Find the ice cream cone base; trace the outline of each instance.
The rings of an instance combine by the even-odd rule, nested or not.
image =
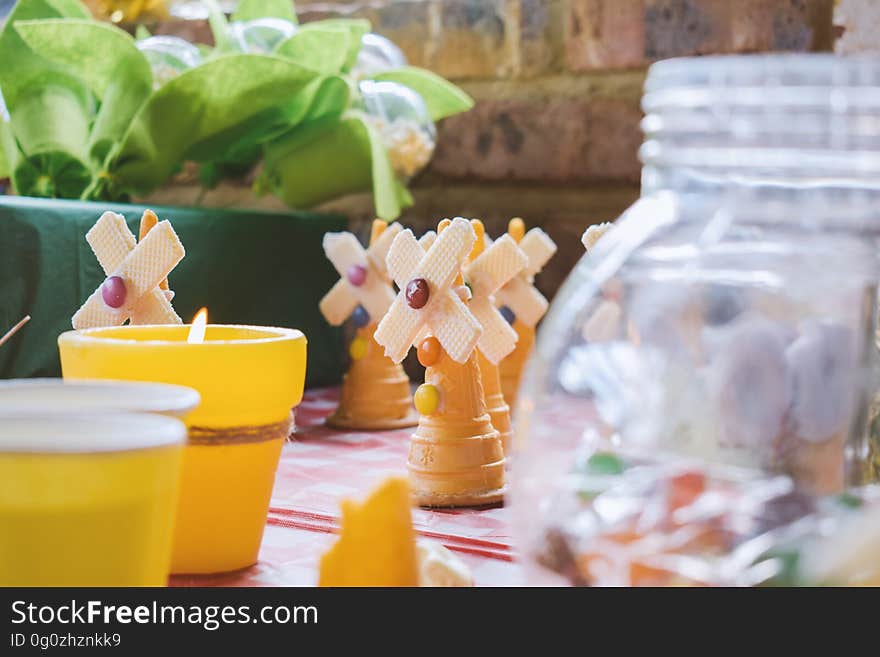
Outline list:
[[[512,324],[519,337],[515,348],[499,365],[501,384],[504,398],[511,408],[515,405],[518,389],[525,363],[531,354],[535,339],[535,328],[528,326],[517,320]]]
[[[499,432],[504,450],[506,455],[510,446],[512,435],[510,408],[505,399],[502,389],[499,367],[491,362],[478,351],[478,361],[486,406],[494,428]]]
[[[358,330],[355,340],[365,340],[366,352],[359,358],[354,359],[343,379],[339,408],[326,421],[328,426],[344,429],[381,430],[410,427],[418,424],[418,415],[412,405],[412,395],[409,380],[400,364],[396,364],[384,355],[384,351],[372,338],[377,324],[373,323]]]
[[[458,364],[444,353],[435,365],[427,368],[425,382],[437,387],[440,392],[440,405],[435,413],[422,416],[411,440],[408,462],[409,475],[415,501],[418,505],[428,507],[465,507],[495,505],[503,502],[505,489],[504,472],[505,459],[500,434],[493,426],[485,403],[476,354],[463,364]]]

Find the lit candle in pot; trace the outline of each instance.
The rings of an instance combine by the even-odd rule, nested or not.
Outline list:
[[[202,403],[187,419],[189,438],[185,451],[171,571],[178,573],[210,573],[240,569],[256,562],[281,449],[290,431],[290,411],[302,398],[306,365],[306,337],[294,329],[230,325],[207,325],[202,329],[182,325],[127,326],[69,331],[58,337],[64,378],[122,379],[173,383],[193,388],[201,394]],[[203,341],[197,341],[203,329]]]

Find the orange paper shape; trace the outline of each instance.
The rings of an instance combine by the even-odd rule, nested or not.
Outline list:
[[[341,528],[339,540],[322,556],[320,564],[319,586],[332,587],[359,587],[363,586],[402,587],[419,586],[419,580],[415,536],[412,522],[410,488],[404,478],[390,478],[373,491],[363,503],[345,499],[341,505]]]

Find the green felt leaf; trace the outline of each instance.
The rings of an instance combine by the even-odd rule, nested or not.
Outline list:
[[[236,49],[228,31],[228,22],[225,15],[216,0],[202,0],[208,11],[208,18],[209,26],[211,30],[215,45],[214,50],[217,54],[221,54],[235,52]]]
[[[308,89],[301,94],[303,101],[308,103],[308,107],[301,121],[305,122],[330,117],[339,118],[348,107],[351,93],[349,85],[345,78],[338,76],[330,76],[317,79],[309,85]]]
[[[9,178],[15,165],[17,146],[12,135],[11,128],[11,124],[0,116],[0,179]]]
[[[26,156],[53,151],[64,151],[84,158],[89,136],[89,130],[94,111],[91,97],[85,88],[77,85],[77,81],[69,76],[57,72],[49,71],[33,78],[30,85],[20,91],[17,104],[10,108],[12,131],[22,151]]]
[[[45,151],[38,154],[29,156],[20,161],[13,175],[13,184],[18,195],[36,197],[51,197],[77,199],[92,181],[92,173],[82,160],[64,151]]]
[[[91,182],[93,174],[88,162],[87,149],[91,121],[94,115],[94,104],[90,92],[72,76],[56,71],[49,70],[32,78],[27,86],[20,90],[17,103],[10,111],[13,140],[7,139],[3,150],[14,153],[15,161],[11,178],[17,194],[29,196],[78,198]]]
[[[302,125],[264,147],[263,171],[256,184],[257,191],[270,191],[291,207],[307,208],[346,194],[369,191],[371,178],[370,157],[370,144],[360,121],[327,118]]]
[[[305,67],[327,74],[335,74],[340,73],[346,64],[351,40],[351,31],[345,28],[337,26],[301,30],[289,38],[279,44],[275,51],[276,55],[288,58]]]
[[[53,62],[62,64],[83,80],[100,100],[118,76],[123,75],[139,87],[152,87],[152,76],[150,66],[143,54],[138,50],[132,37],[124,31],[112,25],[91,20],[72,19],[16,21],[15,28],[33,52]]]
[[[397,218],[402,210],[398,193],[397,179],[395,175],[386,149],[380,135],[370,122],[364,118],[358,117],[352,120],[358,120],[362,125],[370,145],[371,155],[371,161],[372,187],[376,212],[377,216],[389,221]]]
[[[400,213],[402,206],[411,201],[408,192],[402,193],[380,136],[362,116],[354,113],[338,122],[328,119],[301,126],[283,138],[267,145],[265,150],[263,175],[257,186],[270,190],[291,207],[306,208],[351,193],[373,191],[377,216],[387,220],[395,219]]]
[[[232,15],[232,21],[245,21],[262,18],[279,18],[287,20],[295,24],[298,23],[293,0],[239,0],[238,5]]]
[[[122,139],[133,117],[150,95],[152,88],[152,73],[148,62],[127,33],[109,24],[77,19],[52,19],[32,21],[18,21],[14,27],[34,53],[69,70],[87,85],[92,92],[101,102],[92,132],[89,151],[96,161],[102,162],[113,145]]]
[[[424,99],[432,119],[436,121],[471,109],[474,105],[473,99],[465,92],[450,82],[430,71],[416,67],[405,67],[398,69],[377,74],[374,79],[392,81],[402,84],[414,90]]]
[[[152,95],[135,119],[116,160],[115,175],[134,191],[145,194],[163,183],[178,162],[191,158],[209,160],[221,156],[229,147],[241,145],[243,139],[254,136],[251,130],[264,137],[266,129],[262,124],[268,111],[274,118],[284,118],[287,107],[307,108],[308,104],[298,103],[297,97],[319,74],[280,57],[251,54],[237,54],[218,57],[171,80]]]
[[[314,30],[337,29],[345,29],[349,34],[348,50],[345,60],[344,70],[349,70],[354,66],[359,52],[361,48],[363,36],[371,30],[371,25],[369,21],[365,19],[356,19],[334,18],[306,23],[301,26],[301,31]]]
[[[47,4],[51,6],[57,11],[59,16],[69,18],[78,18],[91,19],[92,16],[88,8],[78,0],[47,0]]]
[[[135,33],[135,39],[138,41],[144,40],[151,37],[152,35],[149,29],[141,24],[137,26]]]
[[[89,16],[88,10],[77,0],[19,0],[8,17],[0,32],[0,84],[8,107],[13,108],[16,103],[20,89],[28,84],[30,79],[55,66],[32,53],[13,26],[15,22],[22,20],[71,17],[82,18]]]

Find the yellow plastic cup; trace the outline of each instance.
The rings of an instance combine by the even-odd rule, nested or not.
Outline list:
[[[0,586],[165,586],[169,572],[174,518],[186,426],[178,419],[148,414],[119,413],[93,415],[0,418]]]
[[[172,561],[173,573],[199,574],[225,572],[248,567],[257,561],[280,453],[290,429],[290,412],[302,399],[306,365],[306,337],[293,329],[238,326],[208,325],[203,343],[188,344],[189,326],[129,326],[71,331],[58,337],[64,378],[93,379],[125,379],[173,383],[197,389],[203,403],[186,419],[191,433],[185,453]]]
[[[121,412],[154,413],[183,419],[200,404],[200,396],[196,391],[187,387],[158,383],[123,381],[100,381],[47,379],[15,379],[0,381],[0,418],[44,416],[48,414],[76,414]]]

